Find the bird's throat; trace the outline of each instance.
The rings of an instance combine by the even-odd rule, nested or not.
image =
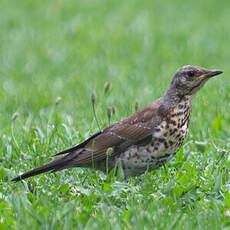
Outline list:
[[[173,90],[169,88],[163,96],[162,99],[166,105],[166,106],[170,107],[174,107],[179,104],[182,103],[183,105],[183,103],[187,104],[187,103],[191,104],[193,96],[194,95],[185,95],[181,94],[177,91]]]

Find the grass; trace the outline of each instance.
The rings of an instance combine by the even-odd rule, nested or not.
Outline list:
[[[202,1],[196,0],[187,2],[179,0],[171,1],[145,1],[98,0],[36,1],[28,0],[14,1],[2,0],[0,16],[0,96],[1,100],[0,113],[0,229],[197,229],[230,229],[230,185],[229,181],[230,117],[230,88],[228,76],[230,72],[229,63],[230,56],[229,49],[230,24],[229,1]],[[200,65],[209,68],[218,68],[224,71],[224,75],[211,80],[194,98],[190,132],[183,146],[174,159],[167,164],[166,169],[162,168],[131,179],[126,184],[121,176],[106,175],[102,173],[80,168],[62,171],[57,174],[47,174],[35,177],[21,183],[10,183],[10,179],[19,174],[48,161],[50,156],[55,153],[82,141],[98,129],[91,108],[90,95],[94,90],[97,96],[96,110],[99,121],[102,128],[108,125],[107,108],[115,107],[115,113],[111,118],[111,123],[118,121],[135,111],[135,104],[143,107],[163,94],[177,68],[186,64]],[[108,81],[112,86],[106,94],[104,86]]]

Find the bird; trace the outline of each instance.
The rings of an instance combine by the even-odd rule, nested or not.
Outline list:
[[[92,168],[106,172],[113,169],[117,170],[121,166],[123,170],[125,179],[143,174],[147,170],[154,170],[164,165],[175,156],[187,135],[189,126],[191,113],[193,96],[199,91],[210,78],[211,78],[224,72],[220,70],[209,70],[199,66],[186,65],[177,70],[167,90],[160,98],[121,121],[111,125],[94,134],[80,144],[55,154],[53,157],[59,157],[41,166],[16,177],[11,180],[15,182],[49,171],[54,172],[74,167],[81,167]]]

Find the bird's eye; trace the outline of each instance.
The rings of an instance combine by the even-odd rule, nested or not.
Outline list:
[[[188,71],[187,74],[189,77],[193,77],[195,74],[195,72],[193,71]]]

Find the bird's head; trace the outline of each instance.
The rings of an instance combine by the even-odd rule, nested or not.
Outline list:
[[[222,73],[224,73],[222,71],[218,70],[208,70],[198,66],[194,66],[189,65],[185,66],[184,66],[177,71],[171,83],[170,88],[172,90],[173,90],[178,94],[182,96],[190,95],[194,95],[197,91],[201,89],[206,82],[208,80],[213,77]]]

